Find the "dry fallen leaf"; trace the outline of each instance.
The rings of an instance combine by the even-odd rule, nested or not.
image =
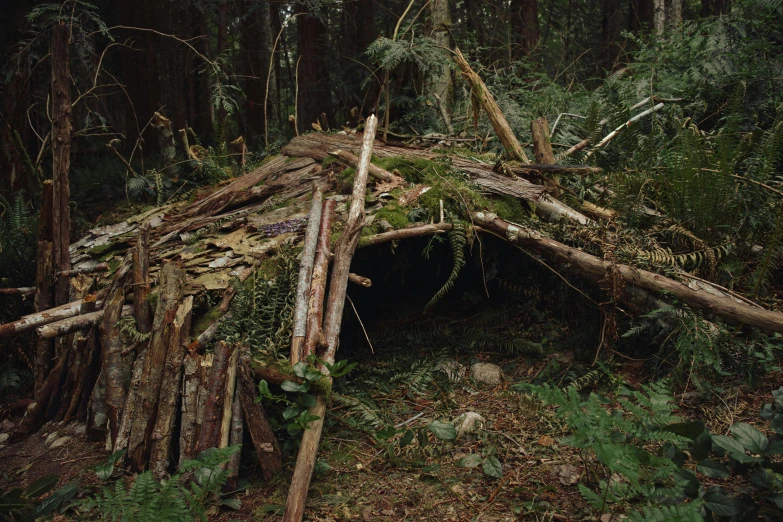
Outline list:
[[[551,437],[547,435],[542,435],[538,440],[539,444],[547,447],[551,447],[554,443],[555,445],[555,440]]]

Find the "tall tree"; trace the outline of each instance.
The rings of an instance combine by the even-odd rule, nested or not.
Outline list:
[[[522,55],[527,56],[537,47],[539,40],[539,32],[538,9],[537,0],[511,0],[511,20],[512,40],[515,44],[514,48],[511,53],[512,57],[517,58]]]
[[[445,48],[450,48],[449,35],[452,22],[448,0],[430,0],[429,5],[430,23],[429,21],[430,35],[436,45]],[[447,119],[447,126],[450,125],[450,118],[446,115],[447,111],[446,107],[451,106],[453,95],[453,84],[451,71],[446,65],[434,71],[430,79],[430,92],[437,97],[444,107],[444,114]]]
[[[650,29],[653,25],[653,15],[654,9],[653,0],[631,0],[630,19],[630,29],[633,31],[638,31],[644,28]]]
[[[620,53],[620,48],[617,41],[620,34],[620,21],[619,0],[604,0],[602,36],[602,44],[601,48],[602,60],[605,69],[609,70],[613,69]]]
[[[299,65],[298,84],[298,106],[297,125],[300,133],[312,128],[311,124],[317,121],[319,116],[322,112],[331,118],[331,87],[326,58],[329,46],[328,31],[326,26],[320,18],[309,12],[305,6],[299,6],[296,11],[301,14],[297,17]]]

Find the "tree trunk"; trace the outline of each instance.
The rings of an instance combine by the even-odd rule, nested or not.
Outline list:
[[[172,438],[177,415],[177,406],[182,389],[183,359],[190,332],[193,296],[187,296],[182,301],[177,310],[172,324],[162,383],[157,404],[158,410],[151,438],[150,469],[157,478],[163,478],[169,470]]]
[[[151,437],[158,410],[158,403],[165,367],[170,346],[174,346],[175,351],[179,349],[179,339],[172,340],[173,325],[185,284],[185,271],[175,263],[164,261],[161,271],[159,296],[152,328],[152,334],[147,351],[145,352],[138,391],[138,405],[131,421],[127,455],[132,468],[136,470],[143,470],[148,462],[151,446]]]
[[[39,216],[36,284],[35,305],[35,311],[40,312],[49,309],[54,305],[52,287],[54,281],[53,274],[52,244],[53,238],[52,222],[53,200],[53,184],[50,179],[43,182],[41,197],[41,210]],[[51,367],[54,350],[54,345],[53,341],[38,338],[36,344],[36,356],[34,390],[37,396]]]
[[[250,357],[247,349],[243,347],[238,369],[237,394],[241,402],[247,428],[250,435],[263,476],[267,481],[272,479],[276,473],[282,469],[282,457],[280,449],[271,427],[266,417],[262,403],[256,403],[254,399],[257,394],[257,390],[250,366]]]
[[[69,186],[70,154],[72,135],[72,113],[70,93],[69,28],[62,22],[53,27],[51,64],[52,62],[52,129],[53,175],[53,210],[52,214],[53,254],[54,272],[70,270],[70,257],[69,253],[70,237],[70,191]],[[55,305],[68,303],[68,279],[61,278],[55,282]]]
[[[430,16],[430,35],[435,45],[450,49],[450,40],[451,18],[449,0],[431,0],[428,7]],[[444,113],[447,117],[446,125],[451,126],[450,108],[454,100],[454,88],[450,67],[444,66],[434,69],[430,78],[430,91],[444,107]]]
[[[297,126],[300,133],[312,130],[311,124],[318,121],[319,116],[323,111],[331,118],[331,84],[326,59],[327,51],[329,47],[328,30],[324,23],[318,18],[309,13],[304,6],[299,6],[296,11],[301,14],[297,18],[298,40],[298,50],[301,60],[299,64],[298,89],[299,93],[298,105]]]
[[[666,0],[654,0],[654,18],[653,23],[655,30],[655,34],[659,36],[663,34],[665,30],[666,26]]]
[[[632,0],[630,12],[630,27],[632,31],[639,31],[641,30],[648,31],[653,27],[654,15],[654,5],[653,0]]]
[[[608,71],[612,71],[616,65],[621,49],[617,41],[620,35],[620,19],[619,0],[604,0],[603,16],[602,44],[601,49],[604,68]]]
[[[511,20],[512,40],[515,44],[511,54],[514,59],[518,59],[521,56],[528,56],[535,50],[538,45],[539,39],[539,29],[537,0],[512,0],[510,8]]]

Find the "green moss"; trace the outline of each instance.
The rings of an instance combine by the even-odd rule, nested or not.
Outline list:
[[[210,309],[210,310],[196,321],[192,329],[191,337],[196,338],[217,320],[222,314],[220,308],[220,304]]]
[[[449,175],[450,167],[445,161],[435,161],[423,159],[414,159],[398,157],[377,158],[373,163],[377,166],[393,172],[395,171],[409,182],[416,183],[423,183],[429,176],[445,176]]]
[[[261,261],[255,272],[255,276],[264,280],[269,281],[275,278],[278,274],[279,265],[277,257],[270,257]],[[248,278],[247,281],[249,281],[253,278]]]
[[[90,249],[89,252],[90,255],[96,257],[109,251],[115,247],[114,243],[110,243],[105,244],[96,246]]]
[[[511,221],[519,222],[525,220],[529,215],[528,211],[525,206],[519,199],[512,196],[498,196],[491,199],[489,203],[489,208],[499,216],[504,219]]]
[[[406,210],[402,208],[396,203],[389,203],[376,213],[376,222],[380,222],[380,220],[385,220],[395,229],[400,229],[406,227],[409,222]]]
[[[159,293],[155,290],[154,290],[148,295],[147,300],[153,311],[156,308],[159,297]]]
[[[339,163],[338,159],[333,156],[329,155],[321,162],[322,168],[326,168],[335,164],[335,163]]]
[[[343,194],[350,194],[352,191],[353,185],[355,178],[356,173],[356,169],[352,167],[348,167],[338,174],[337,177],[336,189],[338,193]]]

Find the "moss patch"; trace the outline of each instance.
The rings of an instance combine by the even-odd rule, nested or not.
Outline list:
[[[375,165],[389,171],[397,173],[406,179],[406,181],[414,183],[423,183],[428,177],[433,175],[440,176],[448,176],[451,167],[444,161],[435,161],[423,159],[416,159],[397,157],[388,157],[386,158],[379,158],[373,161]]]
[[[489,208],[499,216],[504,219],[511,221],[520,222],[530,216],[525,205],[519,199],[512,196],[496,196],[491,199],[489,203]]]
[[[278,275],[279,261],[276,257],[270,257],[261,261],[255,272],[255,277],[258,277],[266,281],[269,281],[273,279]],[[252,278],[248,278],[249,281]]]
[[[192,328],[192,332],[191,337],[196,338],[200,335],[219,318],[223,314],[220,310],[220,305],[217,305],[209,310],[195,322]]]
[[[352,167],[346,168],[337,175],[337,179],[336,188],[337,192],[341,194],[351,194],[356,174],[356,169]]]
[[[396,203],[393,202],[388,204],[376,213],[376,223],[378,223],[382,220],[386,220],[394,229],[398,229],[406,227],[409,222],[406,210],[401,207]]]

